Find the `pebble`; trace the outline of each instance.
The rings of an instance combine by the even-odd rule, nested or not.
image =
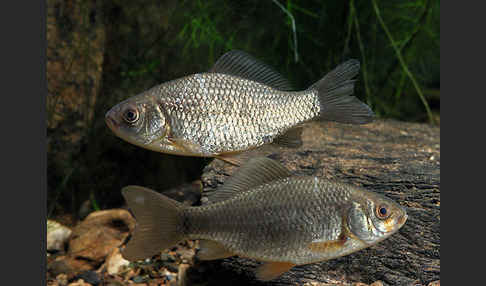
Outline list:
[[[63,286],[68,284],[68,279],[67,274],[60,274],[56,276],[56,280],[59,285],[59,286]]]
[[[117,274],[122,270],[129,265],[129,261],[123,258],[118,248],[115,248],[113,252],[106,258],[106,265],[108,274],[113,275]]]
[[[51,220],[47,220],[47,251],[60,251],[64,250],[64,247],[68,239],[72,232],[71,229],[55,221]]]

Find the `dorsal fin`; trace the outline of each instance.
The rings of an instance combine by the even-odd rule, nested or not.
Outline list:
[[[222,73],[237,76],[271,86],[276,89],[284,91],[289,91],[293,89],[289,81],[271,67],[243,51],[233,50],[224,54],[220,57],[209,71],[212,73]]]
[[[225,200],[240,192],[244,192],[263,184],[279,179],[291,176],[291,174],[283,165],[272,159],[265,157],[257,157],[250,160],[238,169],[233,176],[232,176],[219,188],[207,197],[211,203]]]

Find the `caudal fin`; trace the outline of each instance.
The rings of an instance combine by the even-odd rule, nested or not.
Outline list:
[[[179,203],[150,189],[138,186],[127,186],[122,189],[122,194],[135,217],[137,224],[131,238],[126,247],[122,250],[122,254],[125,259],[132,261],[148,258],[163,250],[173,246],[183,239],[182,228],[183,224],[182,217],[182,205]]]
[[[360,64],[358,60],[351,59],[343,63],[338,66],[309,88],[317,90],[320,104],[320,111],[319,120],[335,121],[343,123],[362,124],[371,122],[374,118],[374,114],[370,107],[352,95],[354,91],[355,80],[351,79],[359,73]]]

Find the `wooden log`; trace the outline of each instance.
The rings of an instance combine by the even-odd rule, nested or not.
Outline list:
[[[415,123],[408,123],[391,120],[378,120],[373,123],[360,126],[327,122],[306,124],[302,135],[304,144],[299,149],[291,149],[272,145],[249,151],[249,156],[268,156],[279,161],[295,174],[316,176],[354,184],[385,195],[405,206],[409,215],[408,220],[399,232],[379,244],[338,259],[296,267],[273,281],[261,282],[256,280],[253,271],[260,262],[249,259],[236,257],[206,262],[199,262],[187,271],[188,284],[205,282],[205,285],[361,285],[357,282],[369,284],[379,281],[384,285],[428,285],[440,279],[440,127]],[[205,168],[202,176],[203,190],[203,204],[208,193],[213,191],[235,171],[236,167],[215,159]]]

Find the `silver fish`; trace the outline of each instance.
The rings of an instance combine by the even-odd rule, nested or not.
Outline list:
[[[209,198],[211,203],[204,206],[188,207],[152,190],[137,186],[128,186],[122,189],[122,193],[136,219],[137,224],[131,239],[121,254],[128,260],[144,259],[187,239],[200,239],[200,249],[195,256],[201,260],[219,259],[236,255],[267,262],[256,270],[256,277],[261,280],[269,280],[274,279],[294,266],[323,261],[343,256],[375,244],[385,239],[400,229],[408,218],[405,209],[393,201],[379,194],[351,185],[329,181],[316,177],[292,177],[288,170],[275,161],[265,157],[258,157],[248,161],[219,189]]]
[[[270,143],[277,143],[291,147],[299,147],[302,143],[300,137],[302,123],[312,120],[326,120],[357,124],[364,124],[372,121],[375,115],[370,108],[353,96],[354,82],[352,78],[358,74],[360,66],[358,60],[349,60],[337,67],[323,78],[304,91],[293,91],[288,81],[270,67],[242,51],[230,51],[222,56],[209,72],[194,74],[158,85],[140,94],[127,99],[111,108],[106,114],[105,119],[108,126],[117,136],[131,143],[144,148],[160,152],[188,156],[217,157],[232,162],[229,158],[234,154]]]

